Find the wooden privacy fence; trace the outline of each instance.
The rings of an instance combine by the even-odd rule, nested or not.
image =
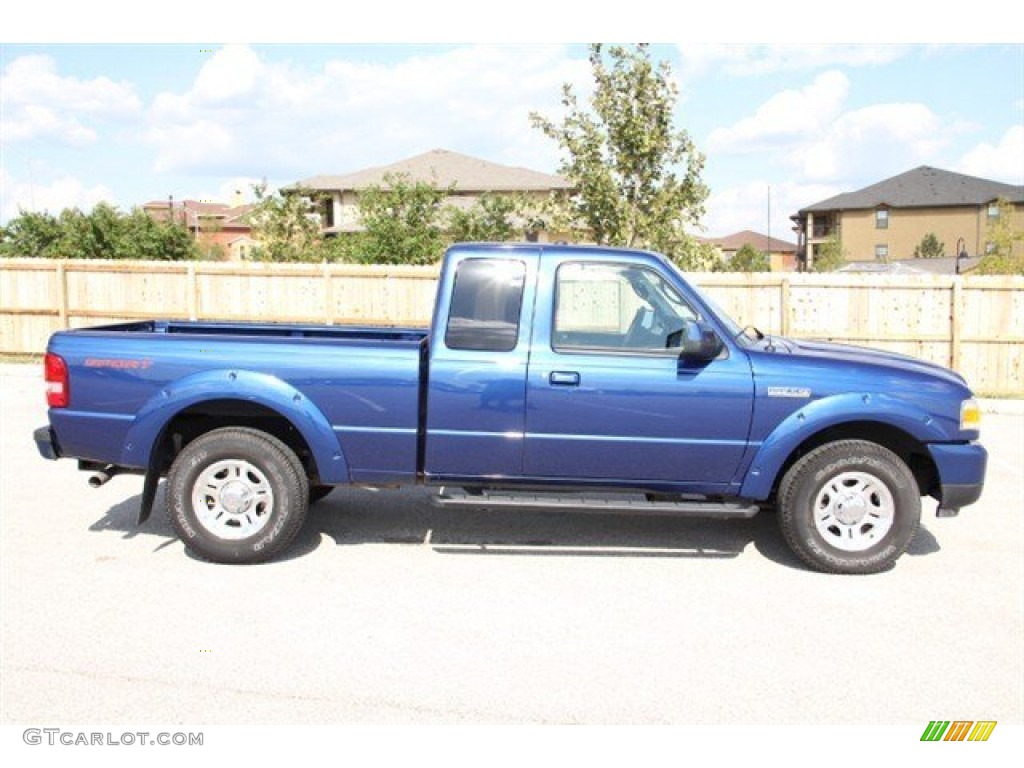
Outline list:
[[[436,267],[82,261],[16,259],[0,261],[0,353],[42,353],[49,334],[58,329],[140,319],[254,320],[344,324],[423,326],[430,322],[438,271]],[[837,274],[732,274],[694,273],[688,276],[741,324],[754,324],[764,332],[872,346],[915,356],[959,370],[977,392],[993,395],[1024,395],[1024,277]]]

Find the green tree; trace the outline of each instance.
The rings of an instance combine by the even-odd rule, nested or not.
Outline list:
[[[521,223],[517,229],[517,221],[523,218],[523,201],[515,197],[506,195],[482,194],[469,209],[450,205],[447,210],[448,222],[447,238],[453,242],[505,242],[518,239],[521,234]]]
[[[266,183],[251,186],[256,200],[255,208],[247,215],[254,239],[260,243],[254,248],[253,257],[257,260],[283,262],[319,261],[322,240],[319,222],[315,214],[316,193],[301,187],[294,187],[284,194],[279,191],[268,195]]]
[[[769,256],[749,243],[745,243],[734,255],[731,259],[723,263],[722,271],[733,272],[767,272],[771,270]]]
[[[914,258],[942,258],[945,254],[944,245],[933,232],[929,232],[923,237],[921,242],[915,247],[914,254]]]
[[[1024,233],[1013,225],[1014,207],[1008,200],[1000,198],[997,202],[998,214],[989,220],[986,231],[986,254],[976,268],[974,273],[992,275],[997,274],[1024,275],[1024,248],[1015,248],[1014,244],[1024,241]]]
[[[359,192],[358,207],[364,231],[349,238],[352,260],[364,263],[389,264],[430,264],[439,260],[449,242],[443,224],[444,202],[453,189],[437,187],[435,183],[420,181],[412,182],[406,174],[389,174],[384,177],[384,184],[369,187]]]
[[[829,272],[837,270],[845,264],[846,260],[841,240],[838,235],[832,234],[825,243],[821,244],[813,259],[811,270],[815,272]]]
[[[169,261],[198,259],[200,255],[198,247],[188,229],[178,222],[157,220],[141,209],[136,208],[121,219],[121,240],[122,248],[118,252],[117,258],[148,260],[164,260]]]
[[[589,58],[596,86],[587,108],[581,105],[570,83],[563,86],[562,101],[566,113],[560,124],[533,112],[531,123],[560,146],[564,154],[559,171],[577,187],[578,193],[571,201],[574,218],[589,229],[598,244],[656,248],[691,268],[686,259],[694,253],[693,240],[683,229],[685,224],[699,225],[708,191],[700,176],[705,161],[686,131],[674,129],[672,115],[679,94],[667,62],[652,63],[647,45],[608,47],[594,43]]]
[[[187,229],[178,223],[156,220],[140,209],[134,209],[127,215],[108,203],[97,204],[88,214],[76,208],[64,209],[57,218],[47,213],[22,212],[4,228],[0,243],[0,253],[5,256],[27,256],[53,258],[86,259],[180,260],[198,258],[198,251]]]
[[[44,258],[60,258],[60,253],[55,250],[61,236],[60,222],[48,212],[29,212],[19,209],[19,215],[10,221],[7,226],[0,228],[0,255],[9,258],[23,257]]]
[[[64,259],[115,259],[123,256],[121,217],[115,207],[105,202],[100,202],[87,214],[76,208],[63,210],[59,217],[61,237],[56,247]]]

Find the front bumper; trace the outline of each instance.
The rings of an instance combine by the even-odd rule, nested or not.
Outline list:
[[[34,430],[33,437],[41,457],[51,460],[58,460],[61,456],[56,437],[51,427],[45,426]]]
[[[976,502],[982,493],[987,462],[987,451],[978,443],[964,443],[962,444],[929,444],[928,448],[937,470],[939,479],[939,501],[938,516],[952,516],[957,514],[960,508]]]

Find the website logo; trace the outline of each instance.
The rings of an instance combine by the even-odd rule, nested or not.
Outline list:
[[[930,721],[921,737],[920,741],[987,741],[998,722],[996,721]]]

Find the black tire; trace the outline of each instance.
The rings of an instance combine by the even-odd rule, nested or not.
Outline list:
[[[813,569],[828,573],[861,574],[875,573],[889,569],[906,549],[918,528],[921,511],[920,493],[913,474],[897,455],[878,444],[861,440],[843,440],[820,446],[797,461],[784,476],[778,491],[779,522],[785,539],[795,554]]]
[[[329,495],[334,490],[334,486],[328,485],[314,485],[309,487],[309,504],[311,505]]]
[[[221,563],[256,563],[272,559],[289,545],[302,526],[309,502],[309,484],[301,462],[285,444],[270,435],[253,429],[232,427],[214,430],[189,443],[175,459],[168,476],[166,496],[168,515],[172,526],[190,551],[208,560]]]

